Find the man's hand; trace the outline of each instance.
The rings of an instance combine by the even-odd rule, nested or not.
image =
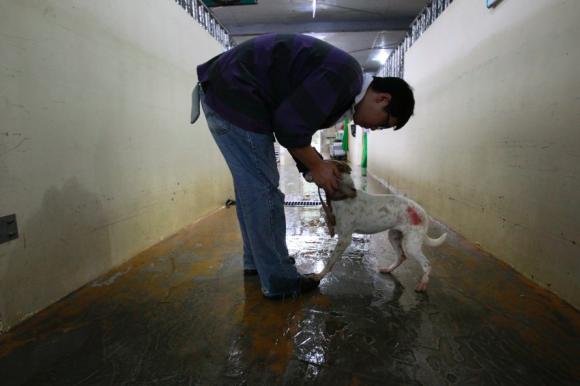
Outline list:
[[[321,161],[320,163],[316,164],[316,166],[310,170],[310,173],[314,182],[320,187],[329,193],[333,193],[338,187],[339,180],[341,176],[340,172],[337,167],[335,163],[327,161]]]
[[[335,163],[322,160],[318,153],[310,146],[300,148],[296,148],[288,149],[294,158],[303,163],[308,169],[313,181],[320,187],[332,194],[337,189],[339,180],[341,175]]]

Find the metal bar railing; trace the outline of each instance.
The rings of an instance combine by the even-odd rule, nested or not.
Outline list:
[[[377,74],[380,76],[390,76],[403,77],[404,69],[405,53],[413,44],[429,27],[454,0],[432,0],[418,15],[411,24],[406,36],[396,49],[392,52]]]
[[[200,0],[174,0],[179,5],[209,33],[213,37],[224,46],[227,51],[230,48],[235,45],[228,30],[215,18],[207,6]]]

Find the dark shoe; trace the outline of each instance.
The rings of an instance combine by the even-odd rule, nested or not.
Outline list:
[[[318,286],[320,281],[318,279],[301,274],[299,287],[297,292],[290,293],[277,295],[263,295],[267,298],[271,300],[277,300],[281,299],[294,298],[308,292],[315,290]]]
[[[246,277],[250,276],[254,276],[258,275],[258,271],[255,269],[244,269],[244,276]]]
[[[318,288],[320,281],[318,279],[304,275],[301,276],[300,285],[300,294],[306,293]]]

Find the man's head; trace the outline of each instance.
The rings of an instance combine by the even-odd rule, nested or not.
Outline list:
[[[362,100],[355,106],[354,121],[357,125],[368,128],[372,130],[394,127],[394,131],[402,128],[407,122],[411,115],[413,115],[415,102],[412,89],[403,79],[395,77],[373,77],[373,81],[370,84]]]

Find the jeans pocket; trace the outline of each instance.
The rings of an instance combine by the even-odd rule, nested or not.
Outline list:
[[[221,136],[226,134],[231,131],[231,124],[227,121],[221,117],[214,111],[210,108],[205,103],[202,95],[201,105],[202,105],[208,126],[211,132],[215,136]]]
[[[218,116],[212,113],[213,114],[206,114],[206,118],[209,128],[213,135],[218,136],[223,136],[231,131],[231,124]]]

